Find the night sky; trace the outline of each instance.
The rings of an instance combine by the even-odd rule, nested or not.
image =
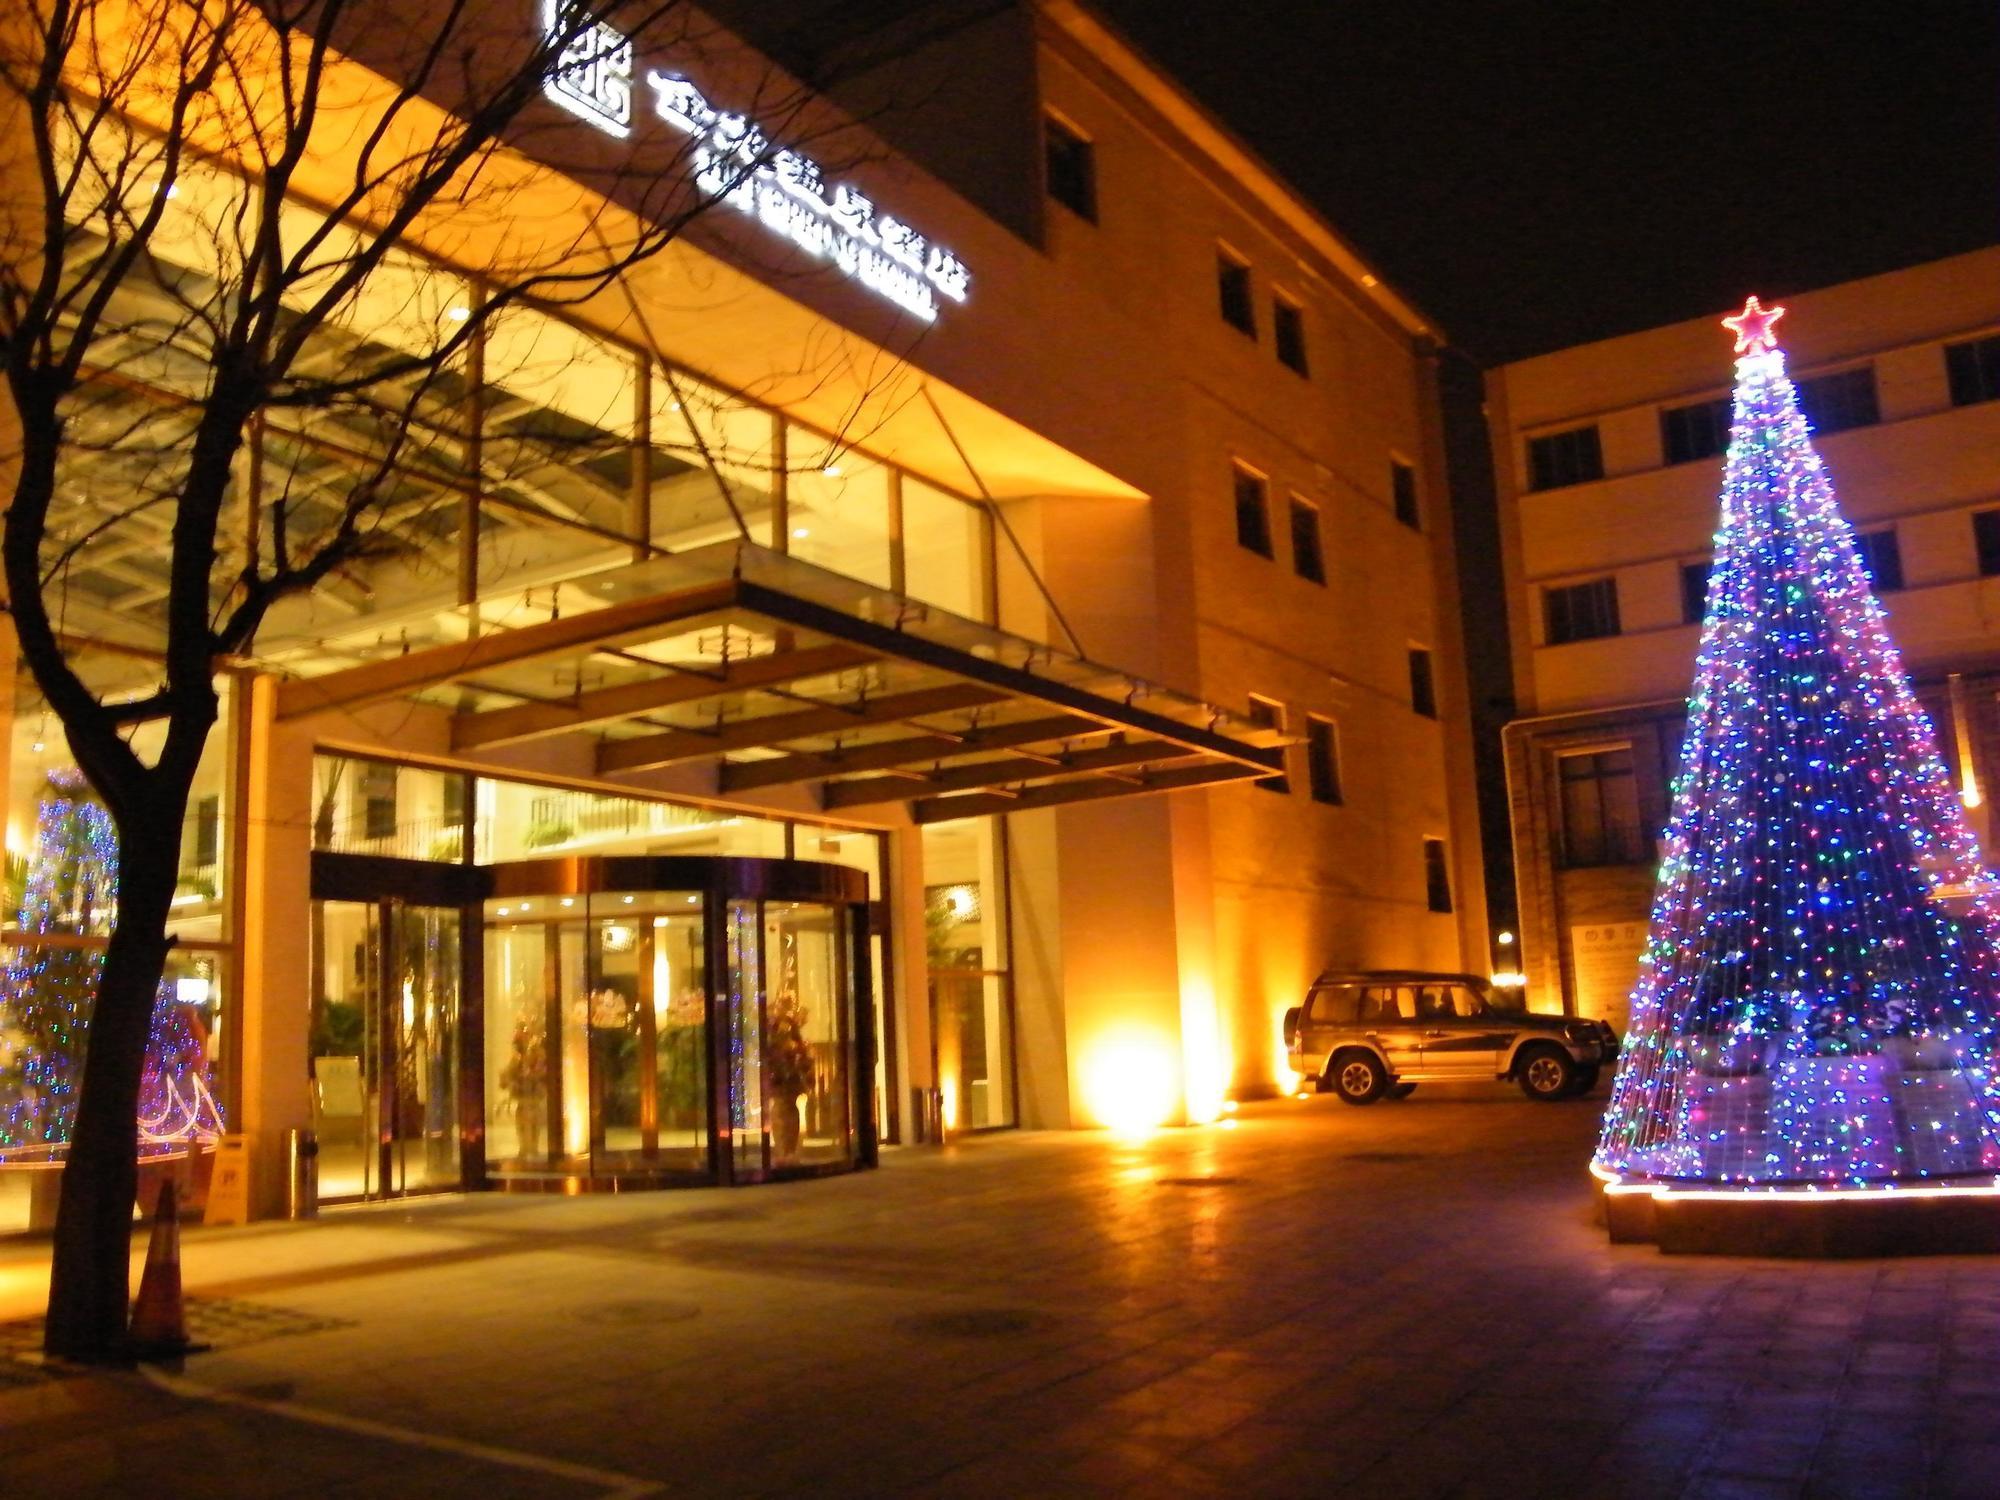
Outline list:
[[[1753,289],[1769,298],[2000,242],[2000,4],[1981,0],[1450,0],[1099,0],[1095,4],[1296,186],[1399,288],[1434,316],[1459,347],[1484,364],[1734,307]]]

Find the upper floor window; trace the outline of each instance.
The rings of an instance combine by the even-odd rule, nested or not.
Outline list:
[[[1641,827],[1632,752],[1629,745],[1613,749],[1562,755],[1556,760],[1560,799],[1562,862],[1568,869],[1645,862],[1647,855]]]
[[[1829,434],[1853,428],[1874,425],[1880,421],[1876,382],[1872,365],[1798,381],[1796,389],[1800,406],[1816,433]]]
[[[1946,345],[1944,350],[1951,402],[1957,407],[2000,399],[2000,334],[1975,340]]]
[[[1427,901],[1428,909],[1435,913],[1450,913],[1454,910],[1448,864],[1447,844],[1443,839],[1426,837],[1423,841]]]
[[[1330,720],[1308,714],[1306,721],[1306,745],[1310,795],[1314,801],[1329,805],[1340,805],[1343,800],[1335,724]]]
[[[1418,714],[1435,719],[1437,712],[1431,654],[1428,649],[1412,647],[1408,652],[1408,666],[1412,709]]]
[[[1979,573],[1983,576],[2000,575],[2000,510],[1984,510],[1974,514],[1972,518]]]
[[[1320,514],[1317,508],[1297,495],[1290,498],[1290,526],[1294,567],[1298,576],[1311,582],[1324,585],[1326,581],[1321,535]]]
[[[1302,376],[1309,375],[1304,324],[1304,314],[1301,306],[1279,295],[1273,297],[1273,318],[1274,340],[1278,360]]]
[[[1544,588],[1545,644],[1553,646],[1572,642],[1617,635],[1621,632],[1616,578],[1608,577],[1574,585]]]
[[[1268,507],[1267,483],[1262,476],[1238,465],[1234,471],[1234,496],[1236,531],[1239,544],[1265,558],[1274,558],[1274,552]]]
[[[1247,263],[1226,250],[1218,250],[1217,263],[1219,306],[1224,320],[1252,338],[1257,335],[1250,267]]]
[[[1251,695],[1248,700],[1248,719],[1261,728],[1283,733],[1285,728],[1285,710],[1282,704],[1274,700]],[[1280,793],[1289,793],[1289,779],[1284,773],[1272,776],[1258,778],[1254,784],[1260,789]]]
[[[1415,468],[1411,465],[1398,459],[1391,459],[1391,487],[1393,508],[1397,520],[1402,524],[1413,529],[1419,528],[1421,523]]]
[[[1728,447],[1732,406],[1728,397],[1661,410],[1660,419],[1664,463],[1672,465],[1695,461],[1720,454]]]
[[[1094,148],[1089,140],[1054,116],[1044,116],[1046,185],[1050,196],[1086,220],[1096,223],[1097,213]]]
[[[1539,491],[1600,479],[1604,473],[1599,431],[1595,423],[1584,426],[1529,439],[1530,488]]]
[[[1896,591],[1905,588],[1898,538],[1894,527],[1856,534],[1855,541],[1863,565],[1877,593]]]
[[[1710,560],[1697,561],[1680,565],[1681,601],[1683,622],[1687,624],[1701,624],[1705,618],[1707,593],[1713,564]]]

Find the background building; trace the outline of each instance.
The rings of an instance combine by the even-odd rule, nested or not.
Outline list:
[[[1706,317],[1521,361],[1490,372],[1488,387],[1519,717],[1505,733],[1525,965],[1533,1001],[1622,1021],[1644,937],[1697,644],[1730,419],[1727,335]],[[1799,395],[1908,664],[1990,858],[1993,830],[1987,793],[2000,762],[2000,422],[2000,249],[1990,249],[1782,299],[1789,312],[1779,329]]]
[[[403,545],[278,613],[234,677],[183,848],[181,1002],[202,1008],[225,1109],[258,1151],[259,1205],[274,1206],[283,1133],[312,1125],[329,1139],[328,1190],[348,1194],[701,1171],[717,1150],[763,1153],[735,1174],[866,1159],[880,1138],[910,1140],[929,1089],[951,1128],[1208,1120],[1226,1096],[1288,1088],[1278,1019],[1323,965],[1482,965],[1486,932],[1434,363],[1441,336],[1285,186],[1083,7],[1054,0],[988,11],[932,34],[812,107],[827,202],[843,186],[950,251],[886,295],[726,206],[602,297],[500,318],[449,400],[415,393],[420,438],[397,464]],[[140,511],[73,570],[70,619],[107,675],[146,652],[163,590],[158,519]],[[734,1145],[716,1145],[727,1052],[676,1062],[686,1025],[746,1025],[776,1048],[774,1014],[804,997],[800,1124],[739,1114]],[[419,336],[480,294],[479,245],[420,242],[314,351]],[[641,84],[629,144],[549,106],[515,221],[563,227],[579,197],[560,173],[709,127],[669,120]],[[247,481],[338,494],[371,435],[272,420]],[[32,860],[36,807],[63,748],[27,677],[15,676],[7,848]],[[724,111],[770,69],[747,47],[646,57],[635,71],[675,70]],[[715,865],[591,866],[606,857],[845,865],[859,885]],[[114,442],[70,477],[87,527],[127,461]],[[191,224],[238,187],[221,163],[179,180],[174,210]],[[152,397],[126,378],[95,391],[109,433]],[[166,391],[173,362],[130,351]]]

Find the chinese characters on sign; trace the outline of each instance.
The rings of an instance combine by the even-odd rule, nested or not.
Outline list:
[[[562,48],[555,70],[544,83],[545,96],[562,108],[618,138],[629,136],[632,119],[632,84],[633,50],[629,41],[611,27],[595,23],[581,30]],[[544,38],[553,39],[575,23],[570,0],[544,0]]]
[[[776,149],[758,126],[743,115],[717,111],[693,84],[677,76],[648,72],[658,117],[690,137],[697,187],[757,220],[770,232],[835,265],[845,275],[927,323],[936,319],[939,297],[966,302],[970,277],[966,266],[947,249],[882,210],[849,185],[825,183],[819,163],[793,150]],[[554,103],[610,134],[624,139],[631,131],[633,48],[617,31],[601,24],[590,27],[564,47],[544,91]],[[544,0],[545,37],[573,25],[572,0]]]

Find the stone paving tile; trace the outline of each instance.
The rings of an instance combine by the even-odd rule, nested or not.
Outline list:
[[[1815,1264],[1679,1258],[1608,1244],[1590,1219],[1591,1105],[1541,1109],[1498,1092],[1434,1090],[1393,1108],[1348,1111],[1329,1099],[1245,1107],[1234,1130],[1168,1131],[1138,1142],[1083,1135],[989,1137],[941,1151],[896,1153],[878,1174],[778,1188],[549,1200],[470,1196],[330,1215],[318,1225],[190,1232],[183,1249],[191,1295],[250,1310],[171,1394],[139,1376],[44,1378],[24,1365],[0,1370],[0,1494],[174,1497],[631,1494],[649,1483],[674,1496],[1402,1496],[1441,1500],[1990,1499],[2000,1495],[2000,1263],[1975,1258]],[[25,1316],[43,1247],[0,1245],[0,1321]]]

